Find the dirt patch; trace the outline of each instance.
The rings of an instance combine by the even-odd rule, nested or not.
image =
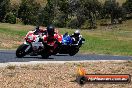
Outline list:
[[[1,48],[10,49],[15,48],[22,44],[22,42],[16,41],[7,41],[1,42],[0,40],[0,46]]]
[[[5,23],[1,23],[0,26],[2,28],[7,28],[13,30],[19,31],[20,30],[31,30],[35,28],[34,26],[26,25],[14,24],[13,25],[11,24]]]
[[[0,48],[10,49],[18,47],[19,45],[23,43],[23,39],[25,39],[23,37],[15,36],[8,35],[0,33]]]
[[[0,88],[80,88],[81,86],[75,82],[71,82],[74,81],[76,79],[77,71],[78,67],[82,66],[86,71],[86,73],[91,74],[128,74],[132,75],[132,61],[122,62],[113,62],[109,61],[111,62],[94,62],[78,63],[74,63],[56,64],[42,64],[31,66],[32,65],[18,66],[8,66],[5,68],[0,68]],[[131,83],[129,84],[86,84],[81,88],[132,88],[132,84]]]

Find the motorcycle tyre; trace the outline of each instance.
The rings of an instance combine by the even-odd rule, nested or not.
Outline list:
[[[48,59],[50,55],[46,53],[42,53],[41,55],[43,59]]]
[[[69,53],[70,56],[74,56],[77,52],[78,54],[79,49],[72,49]]]
[[[17,58],[21,58],[25,56],[26,54],[25,49],[26,51],[27,45],[23,44],[19,46],[16,51],[16,56]]]

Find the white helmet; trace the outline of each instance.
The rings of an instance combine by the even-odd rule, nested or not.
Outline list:
[[[74,32],[74,36],[75,35],[79,36],[80,35],[80,31],[78,30],[77,30]]]

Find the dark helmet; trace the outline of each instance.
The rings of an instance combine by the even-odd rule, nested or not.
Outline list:
[[[36,26],[35,30],[38,31],[39,31],[39,26]]]
[[[39,34],[37,33],[41,30],[39,30],[39,26],[36,26],[34,34]]]
[[[36,26],[36,29],[39,29],[39,26]]]
[[[47,28],[47,31],[49,35],[53,35],[55,30],[55,27],[53,25],[49,25]]]

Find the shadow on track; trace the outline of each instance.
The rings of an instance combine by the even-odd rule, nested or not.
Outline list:
[[[14,57],[18,59],[27,59],[25,58],[30,59],[32,59],[30,58],[35,59],[39,59],[46,60],[46,59],[41,57],[39,56],[25,56],[21,58]],[[47,59],[55,59],[50,57],[48,58]]]
[[[70,56],[67,54],[56,54],[58,55],[53,55],[56,56]]]

